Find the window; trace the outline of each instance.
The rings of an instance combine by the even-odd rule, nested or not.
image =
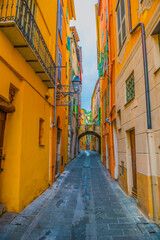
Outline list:
[[[107,7],[106,9],[106,25],[108,21],[108,16]]]
[[[126,103],[129,103],[135,96],[135,87],[134,78],[134,74],[132,73],[130,77],[127,79],[126,84]]]
[[[59,52],[58,65],[58,78],[61,84],[61,71],[62,61],[62,57],[60,49],[59,48]]]
[[[73,100],[73,113],[75,113],[75,97]]]
[[[44,146],[44,120],[41,118],[40,117],[39,124],[39,146]]]
[[[98,111],[98,125],[100,125],[101,119],[101,108],[99,106]]]
[[[103,45],[104,47],[104,30],[102,34]]]
[[[160,21],[159,21],[151,35],[152,35],[154,42],[154,51],[155,67],[155,75],[160,69]]]
[[[27,0],[27,5],[30,11],[30,13],[28,10],[24,1],[20,1],[19,10],[19,21],[22,28],[23,26],[23,29],[25,33],[30,40],[32,40],[32,43],[34,43],[35,39],[35,25],[33,23],[33,19],[36,20],[37,10],[37,5],[35,1],[33,0]]]
[[[119,51],[120,51],[122,47],[126,37],[126,21],[125,8],[125,4],[124,0],[120,0],[118,6],[116,10],[117,12],[117,21],[118,37],[118,43]]]

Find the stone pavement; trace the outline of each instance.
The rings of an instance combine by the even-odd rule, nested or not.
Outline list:
[[[54,184],[52,188],[48,189],[44,193],[28,206],[19,214],[9,213],[5,213],[0,219],[0,240],[27,240],[111,240],[137,240],[160,239],[160,230],[157,225],[149,223],[141,214],[137,208],[135,200],[126,196],[119,187],[117,182],[111,179],[107,171],[100,162],[100,155],[96,153],[88,151],[82,151],[80,155],[66,167],[65,171]]]

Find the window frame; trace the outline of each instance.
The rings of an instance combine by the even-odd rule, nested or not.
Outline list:
[[[125,0],[118,0],[116,8],[116,14],[117,30],[117,34],[118,50],[118,54],[120,53],[122,48],[123,48],[124,43],[127,37],[127,24],[126,9],[126,2]],[[121,17],[122,9],[121,11],[122,5],[122,1],[124,2],[124,14],[123,18]],[[125,35],[123,38],[123,25],[125,22]],[[121,40],[121,44],[120,45],[120,40]],[[121,39],[119,39],[119,35],[120,37]]]
[[[153,39],[154,47],[154,60],[155,70],[154,74],[156,74],[160,69],[160,22],[159,20],[151,35]]]
[[[126,96],[126,104],[125,105],[129,104],[134,98],[135,100],[135,81],[134,70],[130,75],[125,82]],[[127,81],[128,83],[133,76],[134,86],[134,96],[133,94],[132,98],[129,99],[128,97],[127,90]]]

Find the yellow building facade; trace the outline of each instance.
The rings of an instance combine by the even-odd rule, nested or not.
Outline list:
[[[63,106],[64,111],[57,107],[56,117],[55,114],[55,93],[54,88],[55,84],[56,68],[58,77],[58,69],[54,66],[58,64],[58,60],[56,48],[57,34],[58,5],[59,1],[36,1],[32,0],[24,1],[21,0],[14,3],[5,1],[1,6],[0,35],[0,67],[1,71],[0,84],[0,133],[1,137],[0,142],[1,167],[0,180],[0,203],[6,204],[6,211],[19,212],[53,183],[55,174],[57,153],[57,142],[59,130],[63,130],[63,134],[62,141],[63,147],[58,149],[60,156],[60,172],[64,170],[64,163],[68,163],[65,159],[65,126],[65,114],[61,115],[59,114],[66,110]],[[69,12],[69,19],[74,18],[74,1],[67,1],[60,2],[62,14],[62,18],[58,34],[62,33],[64,43],[67,43],[67,35],[66,24],[70,23],[66,21],[67,7]],[[65,66],[68,59],[66,44],[62,47],[59,42],[59,48],[61,48],[63,66]],[[63,80],[63,84],[67,84],[66,70],[62,72]]]

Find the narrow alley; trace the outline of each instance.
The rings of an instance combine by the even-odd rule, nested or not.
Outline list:
[[[116,181],[110,178],[109,174],[101,163],[99,154],[91,151],[81,151],[77,158],[70,163],[66,168],[64,172],[53,185],[53,187],[47,190],[20,213],[19,214],[9,213],[4,213],[0,220],[0,240],[26,240],[24,239],[32,240],[105,240],[126,239],[130,240],[137,239],[143,240],[152,239],[160,239],[160,231],[157,225],[149,223],[141,214],[137,207],[136,201],[124,194]]]

